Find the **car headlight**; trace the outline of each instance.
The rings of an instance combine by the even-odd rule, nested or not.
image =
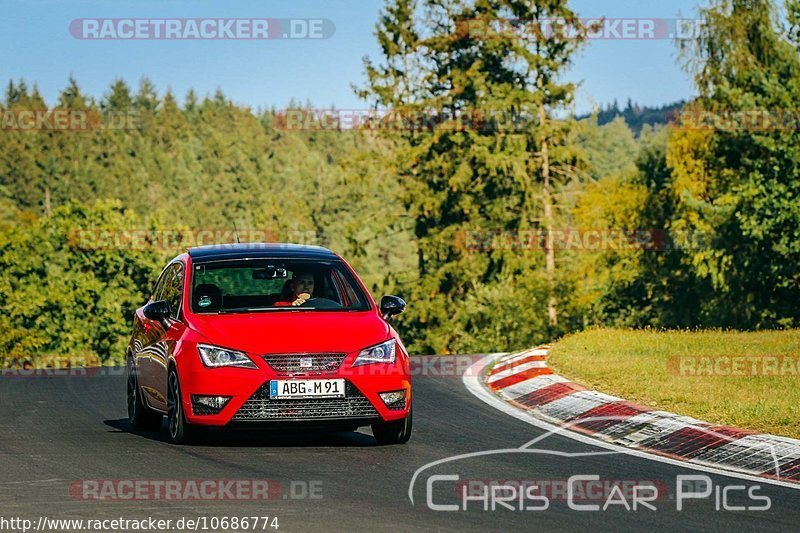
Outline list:
[[[353,364],[353,366],[357,366],[365,364],[378,363],[392,363],[395,361],[396,353],[396,343],[395,339],[390,339],[390,340],[380,344],[365,349],[360,352]]]
[[[202,344],[198,344],[198,352],[205,366],[210,367],[220,367],[231,366],[247,368],[258,368],[254,362],[243,352],[231,350],[215,346]]]

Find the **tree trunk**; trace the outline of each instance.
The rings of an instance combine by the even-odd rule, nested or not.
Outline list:
[[[45,185],[45,192],[44,205],[45,215],[49,217],[52,213],[51,204],[51,193],[49,185]]]
[[[545,230],[546,273],[549,291],[547,308],[550,326],[557,326],[558,322],[555,291],[555,254],[553,238],[554,223],[549,154],[547,136],[544,132],[541,143],[542,173],[542,196],[544,212],[544,218],[543,223]],[[540,127],[545,128],[546,116],[544,105],[540,105],[539,110]],[[541,88],[541,77],[538,84]]]

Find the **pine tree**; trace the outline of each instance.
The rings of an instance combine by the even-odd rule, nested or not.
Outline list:
[[[118,78],[113,83],[111,87],[110,92],[106,94],[104,99],[101,103],[101,109],[116,111],[125,111],[130,109],[133,104],[130,88],[126,82],[122,79]]]
[[[439,351],[465,347],[474,339],[485,320],[482,310],[476,313],[474,307],[485,307],[490,299],[527,298],[537,301],[536,295],[505,292],[504,287],[537,271],[536,258],[502,249],[479,255],[459,244],[459,237],[476,230],[517,231],[540,227],[551,234],[554,227],[554,181],[569,174],[561,164],[567,158],[563,146],[567,122],[552,117],[570,104],[575,87],[561,80],[573,54],[585,38],[585,29],[565,1],[531,2],[484,0],[472,4],[452,1],[389,2],[376,31],[383,56],[380,65],[365,61],[368,85],[360,94],[371,99],[375,106],[387,108],[408,126],[403,133],[407,146],[400,154],[408,190],[406,202],[416,222],[415,234],[419,242],[417,299],[423,302],[412,317],[417,334],[423,337],[420,348]],[[547,319],[553,332],[558,327],[555,249],[550,236],[546,241],[545,266]],[[575,32],[546,32],[542,24],[555,18],[564,20]],[[468,303],[478,293],[486,295],[483,301]],[[508,20],[525,21],[511,30]],[[421,22],[415,24],[414,13],[422,10]],[[486,287],[499,286],[499,292]]]
[[[159,104],[158,95],[155,86],[150,79],[146,77],[142,77],[140,81],[139,88],[134,98],[134,103],[135,107],[143,112],[154,113]]]
[[[184,110],[191,112],[195,110],[197,106],[198,98],[196,92],[191,88],[187,93],[184,102]]]
[[[85,110],[90,107],[91,99],[83,94],[74,76],[70,74],[67,87],[60,92],[57,108],[75,110]]]

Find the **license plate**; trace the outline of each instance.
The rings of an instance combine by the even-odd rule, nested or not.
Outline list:
[[[345,398],[345,388],[344,379],[314,379],[310,380],[270,380],[270,398],[277,399],[323,398]]]

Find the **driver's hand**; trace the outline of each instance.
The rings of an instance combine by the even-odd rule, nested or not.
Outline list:
[[[306,301],[310,299],[311,295],[307,293],[302,293],[298,295],[297,299],[292,302],[292,306],[299,306],[306,302]]]

